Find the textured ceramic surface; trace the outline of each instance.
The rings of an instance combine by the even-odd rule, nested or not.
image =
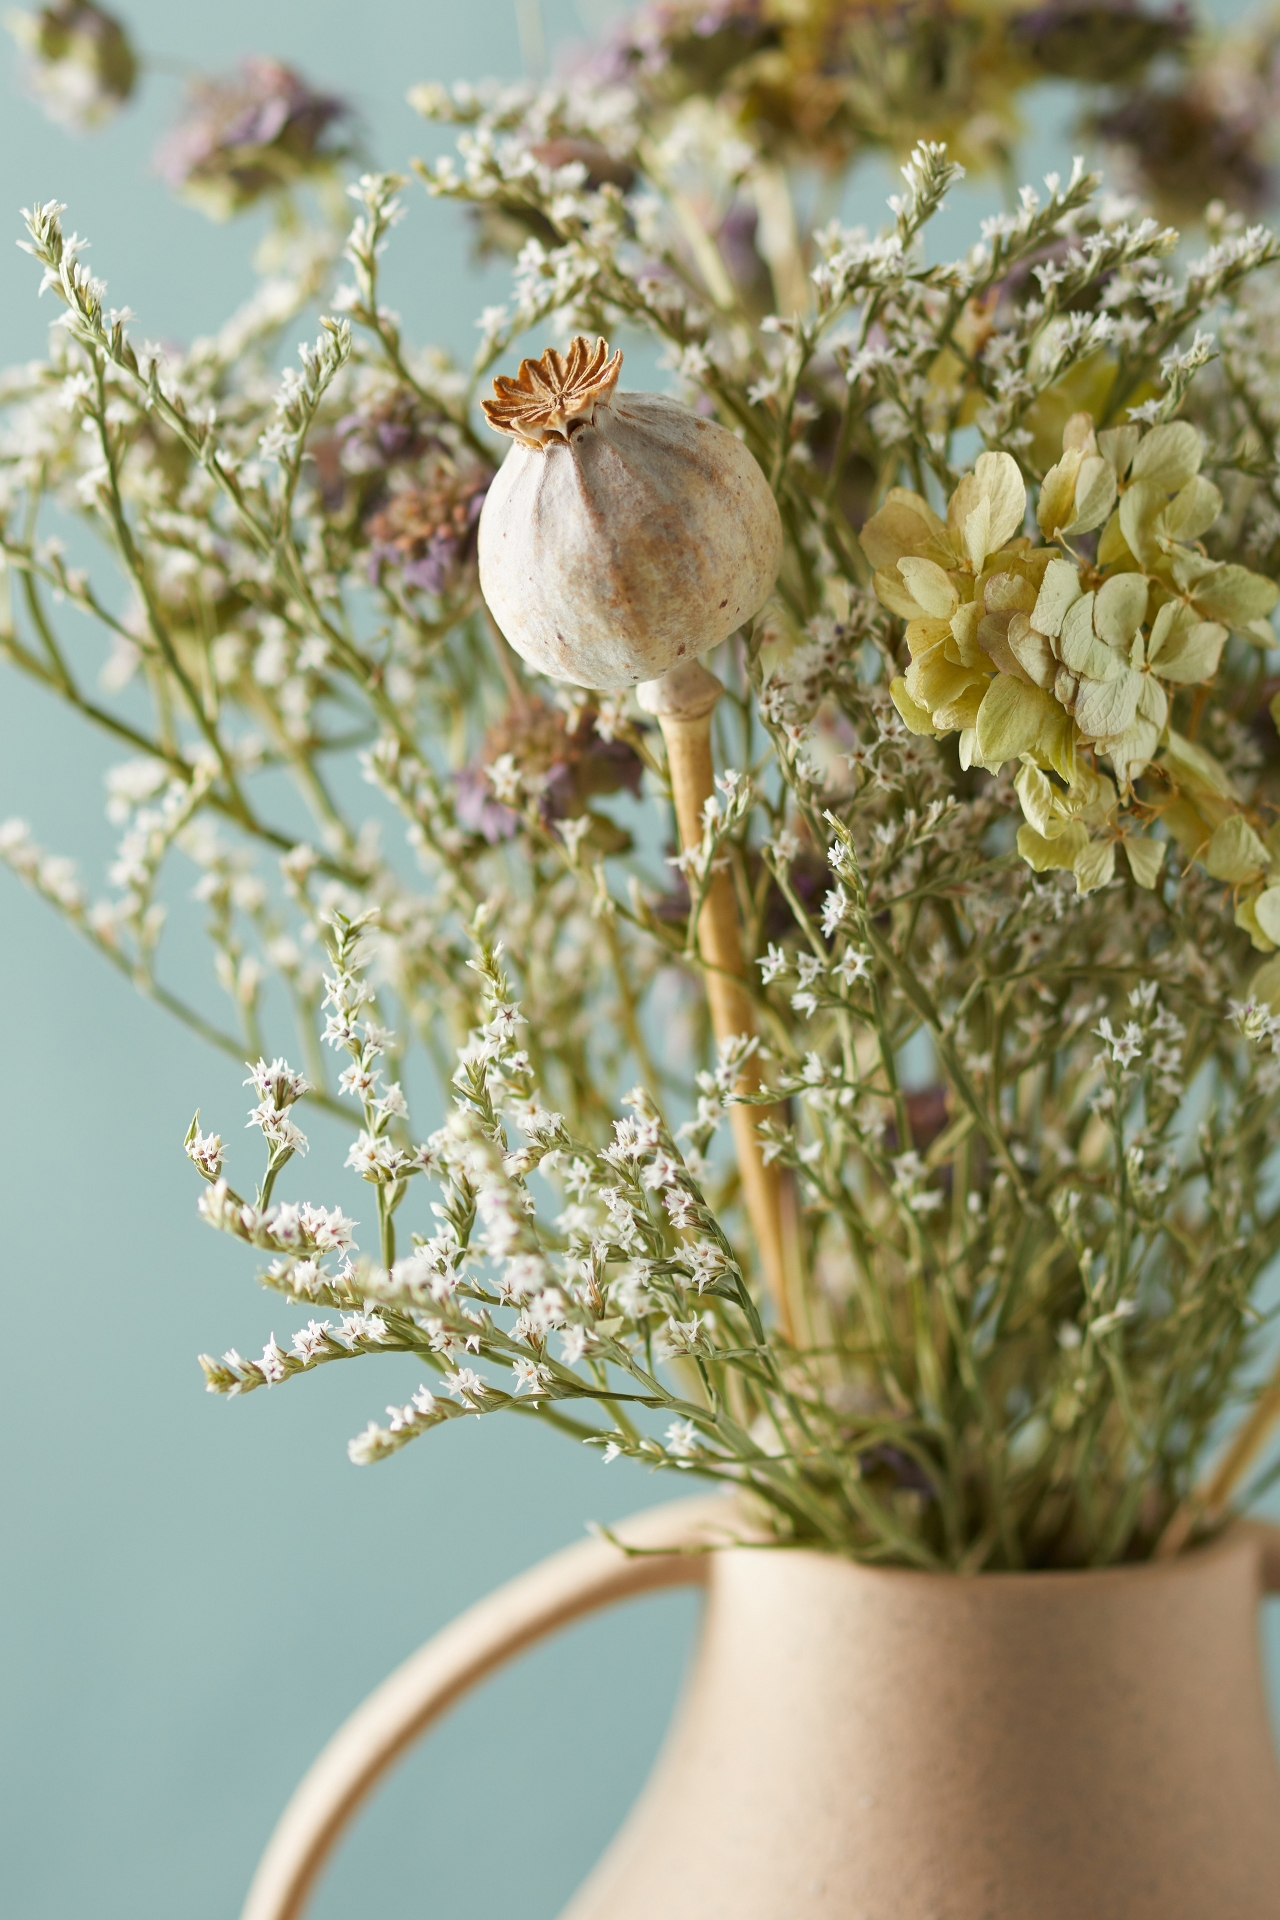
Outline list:
[[[1263,1535],[1243,1529],[1216,1547],[1165,1565],[1103,1572],[961,1577],[862,1568],[811,1553],[728,1552],[712,1562],[704,1633],[686,1701],[659,1766],[633,1816],[563,1920],[1061,1920],[1280,1920],[1280,1775],[1264,1706],[1257,1615],[1265,1562]]]
[[[677,1503],[637,1517],[617,1531],[639,1552],[626,1556],[603,1538],[569,1548],[479,1603],[392,1674],[332,1739],[287,1807],[253,1881],[242,1920],[296,1920],[345,1825],[397,1756],[476,1681],[547,1633],[626,1596],[686,1582],[707,1587],[707,1612],[685,1699],[656,1770],[629,1820],[562,1920],[1280,1920],[1280,1773],[1264,1706],[1258,1627],[1260,1593],[1280,1589],[1280,1531],[1241,1525],[1208,1550],[1153,1566],[1096,1572],[968,1577],[870,1569],[809,1552],[661,1550],[720,1542],[734,1532],[733,1506],[716,1498]]]

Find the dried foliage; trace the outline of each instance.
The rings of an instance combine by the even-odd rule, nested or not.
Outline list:
[[[29,213],[29,248],[64,308],[47,361],[3,376],[0,511],[10,603],[0,636],[6,660],[123,744],[108,803],[123,835],[103,900],[10,822],[0,853],[128,978],[251,1067],[266,1168],[252,1198],[232,1186],[221,1139],[194,1124],[187,1141],[208,1222],[268,1255],[263,1279],[307,1317],[286,1346],[203,1361],[210,1389],[235,1396],[359,1354],[412,1352],[429,1378],[350,1447],[371,1462],[450,1418],[518,1411],[602,1449],[749,1489],[784,1539],[926,1568],[1089,1565],[1148,1555],[1215,1524],[1231,1489],[1196,1495],[1201,1459],[1246,1393],[1266,1325],[1258,1286],[1280,1242],[1273,1164],[1280,1106],[1280,741],[1271,715],[1280,539],[1280,308],[1274,239],[1220,207],[1195,247],[1082,170],[1020,193],[959,261],[930,258],[927,227],[959,171],[938,145],[919,144],[879,236],[827,224],[807,241],[786,166],[819,160],[833,176],[892,130],[857,116],[870,96],[908,119],[920,102],[879,88],[928,23],[810,9],[791,27],[658,13],[577,83],[418,94],[423,109],[461,125],[459,160],[424,169],[425,184],[519,247],[509,305],[486,314],[472,369],[410,344],[378,295],[379,262],[408,182],[365,175],[336,294],[323,245],[303,242],[249,310],[184,355],[136,342],[48,204]],[[776,599],[713,662],[731,690],[717,717],[720,792],[699,845],[677,856],[659,740],[630,700],[529,680],[495,636],[477,593],[473,529],[501,446],[478,415],[491,370],[574,333],[659,342],[682,398],[738,433],[772,483],[787,535]],[[803,1259],[786,1340],[761,1293],[723,1118],[746,1100],[803,1199]],[[715,867],[733,876],[761,1038],[712,1049],[693,926]],[[226,1017],[181,1000],[165,975],[160,879],[175,855],[195,864]],[[350,1117],[362,1205],[286,1200],[314,1105]],[[1075,59],[1080,36],[1046,11],[1001,57]],[[272,357],[317,295],[335,314],[282,379]],[[98,541],[124,592],[49,534],[71,514]],[[442,1104],[413,1114],[401,1085],[411,1049],[435,1067]],[[819,88],[835,33],[848,52],[838,111]],[[109,647],[99,691],[91,646],[59,610],[86,613]]]

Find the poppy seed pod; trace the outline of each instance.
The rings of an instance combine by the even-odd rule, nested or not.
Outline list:
[[[610,691],[652,679],[716,646],[759,610],[771,589],[782,558],[782,527],[773,494],[753,456],[732,433],[664,396],[616,391],[622,355],[579,336],[564,356],[549,348],[539,361],[524,360],[515,379],[499,378],[484,410],[491,425],[516,441],[487,494],[478,529],[481,591],[509,644],[537,669],[557,679]]]

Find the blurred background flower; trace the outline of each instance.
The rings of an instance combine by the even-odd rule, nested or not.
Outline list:
[[[1216,201],[1245,214],[1257,216],[1275,203],[1277,91],[1276,32],[1273,24],[1263,31],[1196,43],[1188,66],[1159,84],[1134,88],[1087,118],[1088,131],[1101,143],[1117,179],[1176,226],[1195,225],[1202,219],[1206,202]]]
[[[235,76],[198,78],[191,84],[181,117],[157,149],[156,164],[167,185],[214,218],[227,219],[269,194],[288,189],[305,179],[332,178],[336,166],[354,152],[346,133],[351,119],[351,107],[337,96],[316,91],[295,69],[276,60],[255,55],[242,61]]]
[[[114,17],[86,0],[64,0],[64,4],[42,8],[36,12],[14,11],[5,15],[6,26],[27,56],[25,78],[27,86],[53,119],[82,130],[102,124],[130,99],[137,81],[138,63],[123,25]]]

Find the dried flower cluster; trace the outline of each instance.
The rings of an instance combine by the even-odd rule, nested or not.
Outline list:
[[[1,649],[7,661],[121,743],[106,797],[120,844],[99,898],[17,821],[0,827],[0,856],[132,982],[249,1067],[261,1175],[246,1185],[220,1135],[194,1123],[186,1143],[209,1224],[259,1249],[291,1329],[257,1356],[205,1357],[209,1389],[234,1397],[358,1355],[413,1355],[420,1380],[350,1444],[354,1461],[376,1461],[447,1420],[511,1411],[617,1456],[728,1483],[755,1499],[780,1538],[917,1567],[1084,1566],[1169,1551],[1268,1481],[1199,1477],[1209,1448],[1247,1402],[1265,1439],[1267,1313],[1259,1285],[1280,1245],[1280,744],[1273,609],[1280,561],[1280,247],[1223,206],[1190,242],[1082,169],[1020,192],[956,261],[928,253],[928,225],[959,171],[936,144],[916,147],[882,233],[806,227],[804,168],[817,159],[835,182],[866,145],[946,127],[972,156],[1025,64],[1083,73],[1109,33],[1130,75],[1191,45],[1182,15],[1046,7],[995,39],[984,12],[815,5],[639,15],[584,74],[547,87],[419,92],[421,105],[460,124],[459,157],[423,170],[427,190],[473,209],[491,242],[518,245],[510,302],[485,313],[471,369],[411,345],[379,296],[379,262],[408,182],[363,176],[337,288],[324,247],[301,238],[249,308],[185,354],[136,338],[49,204],[30,210],[28,246],[62,307],[47,358],[0,383]],[[770,482],[786,541],[775,597],[714,659],[730,691],[715,719],[719,782],[696,844],[677,849],[660,740],[630,695],[541,682],[501,644],[478,593],[474,528],[501,449],[479,411],[492,370],[520,420],[519,350],[579,335],[657,341],[683,402],[737,437]],[[787,1337],[761,1286],[724,1119],[745,1105],[803,1205]],[[735,890],[757,1035],[712,1045],[694,922],[715,874]],[[182,1000],[167,973],[162,878],[186,863],[214,960],[211,1004]],[[302,1196],[309,1112],[347,1122],[352,1187],[319,1203]],[[333,317],[282,374],[278,348],[318,295]],[[73,566],[47,519],[75,514],[104,560]],[[437,1102],[411,1103],[411,1054],[436,1072]],[[566,364],[553,409],[605,372]]]

